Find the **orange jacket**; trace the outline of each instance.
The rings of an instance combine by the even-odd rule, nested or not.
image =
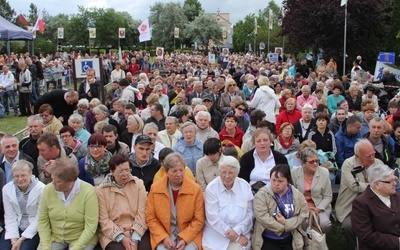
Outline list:
[[[205,221],[204,200],[202,191],[200,186],[186,176],[185,176],[178,196],[176,205],[178,226],[179,232],[178,236],[184,240],[187,244],[194,242],[199,250],[203,249],[201,241],[202,237],[202,231]],[[168,176],[165,176],[153,184],[149,193],[146,211],[146,220],[150,233],[150,237],[152,249],[156,248],[158,244],[162,244],[164,239],[171,236],[170,220],[171,212],[171,203],[168,188]]]

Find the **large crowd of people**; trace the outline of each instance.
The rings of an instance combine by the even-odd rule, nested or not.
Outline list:
[[[349,75],[338,76],[335,60],[319,61],[315,67],[304,58],[298,62],[290,55],[271,63],[266,56],[255,56],[251,53],[234,53],[218,56],[216,62],[209,62],[209,58],[199,53],[167,53],[151,61],[147,52],[125,52],[119,60],[115,54],[100,55],[103,67],[100,72],[90,68],[76,90],[66,88],[72,73],[71,60],[92,57],[76,52],[34,56],[27,54],[4,56],[0,84],[4,119],[8,118],[11,108],[15,116],[27,116],[27,135],[21,141],[14,135],[0,132],[0,187],[2,191],[0,202],[0,249],[22,250],[41,249],[119,249],[123,250],[174,249],[182,250],[303,249],[306,243],[303,238],[310,212],[318,215],[322,232],[330,234],[333,218],[339,220],[344,235],[352,249],[400,249],[399,220],[395,214],[400,213],[398,171],[400,160],[400,124],[399,97],[394,86],[400,85],[388,69],[384,70],[383,84],[390,86],[384,99],[372,76],[365,78],[365,61],[358,56]],[[340,185],[337,201],[333,202],[332,185]],[[99,80],[100,74],[109,83],[104,89]]]

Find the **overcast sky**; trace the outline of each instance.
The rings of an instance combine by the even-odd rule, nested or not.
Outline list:
[[[104,0],[37,0],[33,1],[25,0],[8,0],[9,3],[14,10],[18,14],[22,13],[27,15],[29,12],[29,3],[34,2],[39,9],[44,9],[51,15],[55,15],[60,13],[71,14],[77,13],[78,9],[77,6],[82,5],[86,7],[113,8],[118,11],[128,11],[134,19],[143,20],[148,17],[150,13],[149,8],[157,2],[180,2],[183,4],[184,0],[179,1],[163,0],[138,0],[126,1]],[[230,13],[231,23],[234,24],[239,20],[243,20],[245,16],[251,13],[258,13],[258,10],[263,9],[267,6],[268,2],[260,0],[198,0],[202,4],[202,8],[208,13],[215,13],[218,9],[223,13]],[[280,7],[283,0],[274,0]]]

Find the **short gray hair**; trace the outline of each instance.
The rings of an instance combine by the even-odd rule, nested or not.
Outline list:
[[[44,125],[43,119],[39,116],[41,115],[36,115],[32,116],[29,116],[28,119],[28,124],[35,121],[38,121],[41,126],[45,126]]]
[[[384,119],[383,119],[380,117],[375,117],[369,121],[368,125],[370,126],[373,121],[376,122],[381,122],[383,127],[384,125],[384,121],[385,123]]]
[[[168,116],[168,118],[167,116],[165,120],[173,120],[173,122],[177,125],[179,122],[177,118],[173,116]]]
[[[197,105],[202,104],[203,101],[202,98],[199,98],[195,97],[197,98],[192,98],[191,101],[192,106],[193,105]]]
[[[171,168],[177,164],[175,163],[182,163],[185,169],[186,163],[186,162],[183,156],[179,153],[175,152],[175,153],[168,154],[163,161],[163,165],[166,172],[168,172],[170,168]]]
[[[313,110],[313,109],[312,105],[307,103],[308,104],[304,104],[302,108],[302,111],[306,110],[304,109],[309,109]]]
[[[354,153],[358,155],[359,151],[359,150],[361,147],[362,146],[366,144],[367,144],[373,147],[372,143],[366,138],[361,138],[355,143],[354,148]]]
[[[93,108],[93,113],[97,113],[98,112],[104,115],[109,115],[109,111],[107,107],[105,105],[101,104]]]
[[[151,122],[146,124],[145,124],[143,129],[143,133],[146,134],[148,130],[152,129],[156,129],[158,133],[158,129],[159,130],[157,125],[153,122]]]
[[[386,178],[394,173],[394,170],[391,169],[387,166],[383,164],[376,164],[378,165],[371,166],[368,168],[367,169],[367,173],[370,186],[372,188],[375,182]]]
[[[0,144],[0,146],[3,146],[5,140],[10,139],[15,139],[17,141],[17,145],[19,145],[19,140],[16,136],[12,135],[6,135],[1,139]]]
[[[300,157],[302,163],[306,163],[309,158],[309,157],[313,156],[317,156],[318,158],[318,153],[316,149],[309,147],[304,148],[301,152]]]
[[[181,129],[182,133],[184,129],[188,127],[193,127],[193,128],[196,133],[196,125],[192,122],[187,121],[187,122],[184,123],[181,127]]]
[[[195,116],[195,120],[197,120],[201,117],[199,116],[207,117],[208,120],[211,121],[211,116],[209,112],[207,111],[199,111]]]
[[[82,123],[83,123],[83,117],[79,114],[73,114],[69,117],[68,122],[72,121],[70,122],[74,121],[78,121]]]
[[[235,169],[238,174],[240,170],[240,165],[238,159],[232,156],[223,156],[219,162],[218,167],[219,170],[221,170],[221,168],[226,166],[231,167]]]
[[[311,90],[310,86],[306,85],[303,85],[301,89],[301,91],[306,91],[310,92]]]
[[[86,108],[89,108],[89,101],[85,98],[81,99],[78,101],[78,102],[77,106],[81,106],[82,105],[86,106]]]
[[[12,164],[11,172],[14,173],[16,171],[25,171],[31,174],[32,174],[33,167],[34,167],[32,163],[28,161],[24,160],[20,159],[22,160],[18,160]]]

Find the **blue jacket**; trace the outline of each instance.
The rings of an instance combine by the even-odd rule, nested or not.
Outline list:
[[[191,170],[194,176],[196,173],[196,163],[202,156],[203,158],[203,142],[195,138],[194,144],[189,146],[190,145],[187,145],[183,138],[183,136],[179,137],[176,144],[173,148],[174,151],[179,153],[182,154],[185,159],[187,165]]]
[[[339,130],[335,135],[335,139],[337,151],[336,156],[336,162],[340,168],[341,166],[345,160],[353,156],[354,156],[354,148],[355,144],[359,138],[363,137],[362,136],[361,132],[355,135],[348,135],[347,132],[346,128],[347,126],[346,122],[343,122],[339,129]]]

